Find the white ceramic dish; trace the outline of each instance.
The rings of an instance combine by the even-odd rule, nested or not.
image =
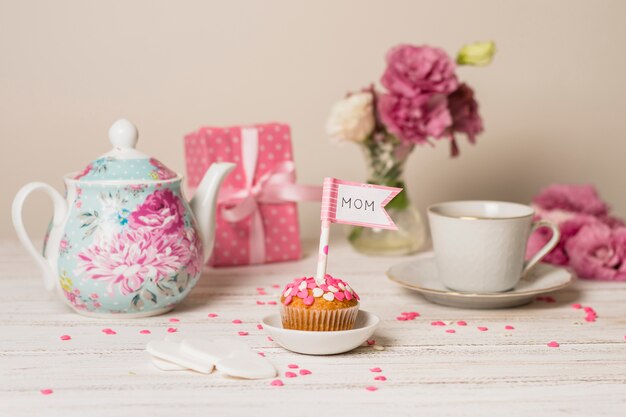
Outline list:
[[[489,309],[514,307],[529,303],[538,295],[558,290],[567,287],[573,280],[573,275],[566,269],[546,264],[539,264],[523,277],[513,289],[506,292],[484,293],[466,293],[453,291],[445,287],[439,278],[434,253],[428,252],[421,255],[416,259],[392,266],[387,272],[387,276],[393,281],[407,288],[418,292],[428,300],[435,303],[460,308]]]
[[[380,321],[380,319],[375,315],[366,311],[360,310],[357,317],[353,330],[337,331],[306,331],[283,329],[280,314],[274,314],[264,317],[262,321],[265,330],[270,334],[274,341],[286,349],[298,353],[313,355],[329,355],[347,352],[358,347],[372,336]]]

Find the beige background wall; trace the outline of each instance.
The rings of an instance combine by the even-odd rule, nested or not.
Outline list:
[[[402,42],[437,44],[453,54],[464,42],[495,39],[499,50],[493,66],[484,69],[462,68],[458,74],[476,88],[487,130],[475,148],[463,143],[461,159],[450,160],[445,143],[435,149],[421,148],[413,155],[408,171],[411,195],[420,208],[437,201],[466,198],[488,198],[527,202],[541,186],[554,182],[593,182],[621,216],[626,216],[626,15],[626,1],[432,1],[291,1],[57,1],[0,0],[0,238],[15,237],[10,222],[10,203],[19,186],[31,180],[45,180],[60,188],[63,173],[80,168],[109,148],[106,133],[111,122],[122,116],[134,120],[141,132],[140,147],[181,172],[184,168],[181,136],[202,124],[218,125],[276,120],[292,123],[295,155],[301,182],[319,183],[326,174],[356,181],[365,178],[360,153],[352,146],[337,148],[327,142],[323,129],[329,106],[346,92],[378,80],[384,67],[383,55],[390,46]],[[26,209],[33,233],[42,236],[51,212],[44,196],[37,196]],[[319,206],[309,204],[301,209],[305,235],[316,235]]]

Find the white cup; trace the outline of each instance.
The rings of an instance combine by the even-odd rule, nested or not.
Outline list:
[[[506,291],[512,289],[525,274],[556,246],[560,237],[559,229],[553,223],[546,221],[533,222],[534,209],[526,205],[508,202],[488,201],[460,201],[436,204],[428,207],[428,215],[439,276],[445,286],[456,291],[478,293]],[[553,232],[552,237],[544,247],[528,261],[524,261],[527,241],[532,231],[541,227],[550,227]]]

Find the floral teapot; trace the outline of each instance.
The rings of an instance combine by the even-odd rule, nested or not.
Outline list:
[[[214,163],[205,174],[192,200],[188,204],[181,192],[182,178],[159,162],[135,149],[138,136],[135,126],[123,118],[114,123],[108,133],[113,149],[88,165],[83,172],[65,175],[66,197],[62,197],[55,189],[45,183],[33,182],[22,187],[15,197],[12,212],[14,225],[21,242],[41,267],[46,288],[57,291],[64,301],[79,313],[94,316],[122,315],[126,317],[139,317],[155,315],[169,311],[188,294],[200,276],[202,268],[213,248],[217,193],[224,177],[235,167],[230,163]],[[34,190],[44,190],[54,201],[54,215],[45,238],[42,256],[27,235],[22,218],[22,207],[27,196]]]

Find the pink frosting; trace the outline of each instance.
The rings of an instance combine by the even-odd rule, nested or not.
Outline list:
[[[302,299],[304,304],[308,306],[313,305],[317,298],[323,297],[325,300],[330,301],[336,300],[340,301],[347,300],[349,301],[353,299],[360,300],[358,294],[344,281],[340,279],[332,277],[330,274],[326,274],[323,281],[318,282],[312,277],[305,277],[299,278],[286,285],[282,293],[284,305],[289,305],[296,297]]]

